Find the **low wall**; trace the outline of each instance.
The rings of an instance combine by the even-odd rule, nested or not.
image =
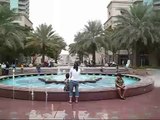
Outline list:
[[[109,74],[113,74],[117,72],[125,74],[125,73],[129,73],[128,69],[126,69],[122,67],[120,67],[117,71],[116,67],[102,67],[104,68],[98,67],[80,67],[82,73],[100,73]],[[64,72],[69,72],[69,71],[71,67],[63,67],[65,68],[61,67],[57,68],[59,67],[41,67],[41,73],[56,73],[60,70],[61,72],[66,71]],[[15,73],[16,74],[24,74],[33,73],[37,73],[37,71],[35,67],[30,67],[32,68],[28,67],[24,67],[23,71],[22,72],[20,68],[16,68]],[[14,74],[12,73],[12,69],[9,70],[9,75],[10,75]]]

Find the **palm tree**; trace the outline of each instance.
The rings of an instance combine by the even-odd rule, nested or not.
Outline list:
[[[9,7],[5,6],[0,6],[0,45],[2,46],[6,46],[10,48],[17,49],[17,47],[23,47],[23,41],[25,37],[24,31],[26,31],[24,30],[26,29],[21,26],[13,22],[18,15],[9,9]]]
[[[116,42],[121,46],[126,46],[126,48],[132,47],[133,57],[133,65],[135,66],[139,65],[137,63],[137,55],[140,53],[138,52],[144,50],[144,48],[149,46],[151,44],[155,43],[159,41],[159,32],[157,31],[155,31],[154,25],[151,21],[151,17],[153,12],[150,6],[146,6],[141,4],[136,4],[132,6],[131,5],[129,10],[123,9],[121,9],[121,10],[123,14],[121,15],[116,16],[118,20],[117,21],[117,26],[116,26],[114,35],[112,36],[115,42]]]
[[[77,54],[79,57],[81,63],[83,63],[83,59],[84,55],[87,55],[86,50],[83,45],[83,42],[82,42],[84,38],[84,32],[78,32],[74,37],[74,41],[75,43],[70,44],[69,47],[69,52],[72,56],[73,55]]]
[[[102,39],[101,35],[103,31],[102,27],[102,23],[101,25],[100,21],[89,21],[87,25],[85,25],[84,34],[84,39],[81,40],[83,44],[84,48],[85,48],[89,51],[88,52],[92,54],[93,65],[95,65],[96,61],[95,62],[96,58],[96,52],[101,45],[101,41]]]
[[[150,43],[152,43],[148,45],[149,57],[149,61],[152,66],[157,66],[159,64],[160,66],[160,57],[159,53],[160,49],[160,26],[159,28],[160,24],[160,11],[156,11],[152,12],[152,14],[150,18],[151,22],[153,25],[154,30],[152,31],[153,33],[153,38],[154,39],[150,38]]]
[[[62,38],[58,36],[55,32],[56,31],[53,31],[52,25],[41,24],[41,25],[38,26],[40,27],[37,27],[35,32],[34,32],[32,36],[29,40],[26,46],[27,47],[31,46],[34,47],[38,48],[39,50],[39,52],[42,56],[42,62],[44,62],[45,56],[46,54],[47,56],[47,51],[49,51],[54,48],[59,47],[60,44],[57,44],[57,41],[60,40],[62,41]]]
[[[18,49],[22,49],[24,47],[24,43],[23,42],[26,36],[25,31],[26,31],[25,27],[20,26],[20,25],[13,22],[18,16],[19,15],[15,13],[14,10],[9,10],[11,9],[7,6],[1,6],[0,4],[0,45],[1,49],[0,50],[2,56],[3,53],[1,52],[5,52],[2,50],[5,50],[9,52],[9,54],[6,53],[3,57],[3,58],[6,57],[8,59],[10,59],[17,55],[16,54],[18,50]],[[13,55],[12,53],[14,52],[14,56],[11,55]]]
[[[106,59],[107,50],[110,50],[113,54],[113,61],[115,61],[115,55],[119,48],[119,44],[118,46],[117,42],[113,42],[112,39],[112,35],[114,34],[114,30],[110,28],[104,30],[104,34],[101,36],[103,36],[102,47],[104,48],[105,52],[105,57]]]
[[[55,39],[55,46],[54,47],[50,47],[50,48],[52,51],[52,55],[51,56],[48,54],[47,55],[51,57],[54,56],[52,57],[55,59],[55,63],[59,62],[58,61],[58,59],[62,49],[65,50],[66,46],[67,46],[63,39],[64,38],[58,37],[56,38]],[[51,53],[51,52],[50,51],[50,53]]]

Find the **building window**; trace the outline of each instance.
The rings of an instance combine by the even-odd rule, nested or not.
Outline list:
[[[109,17],[110,16],[110,12],[108,12]]]
[[[123,16],[124,13],[123,9],[122,11],[121,9],[120,12]]]

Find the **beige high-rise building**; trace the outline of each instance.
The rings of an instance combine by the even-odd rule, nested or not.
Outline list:
[[[29,19],[29,0],[0,0],[0,4],[9,4],[10,5],[10,9],[14,9],[15,11],[16,12],[20,14],[20,18],[19,16],[14,22],[18,23],[22,26],[26,26],[32,28],[32,24],[33,24]]]
[[[29,16],[29,0],[19,0],[18,5],[18,12],[22,14],[25,14],[28,18]]]
[[[154,10],[160,10],[160,0],[153,0],[153,4]]]
[[[0,0],[0,4],[4,5],[2,4],[8,4],[9,2],[9,0]]]
[[[108,4],[107,8],[108,12],[108,20],[104,23],[105,29],[110,28],[114,28],[116,24],[115,23],[116,19],[117,20],[115,16],[123,14],[121,13],[123,12],[119,9],[125,8],[123,9],[129,9],[129,8],[133,3],[138,2],[142,2],[142,0],[110,0],[112,1]]]
[[[143,0],[143,4],[148,5],[152,5],[154,10],[160,10],[160,0]]]

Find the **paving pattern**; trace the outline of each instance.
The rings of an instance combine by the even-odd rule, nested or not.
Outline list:
[[[100,120],[109,119],[160,119],[160,70],[154,70],[148,69],[150,76],[147,76],[155,80],[155,89],[152,91],[148,93],[141,95],[130,97],[125,100],[118,99],[114,99],[98,101],[91,101],[75,103],[70,104],[67,102],[55,102],[35,101],[19,100],[4,98],[0,98],[0,119],[31,119],[29,120],[36,119],[47,119],[45,120],[51,119],[55,120],[60,119],[75,119],[92,120],[96,119]]]

